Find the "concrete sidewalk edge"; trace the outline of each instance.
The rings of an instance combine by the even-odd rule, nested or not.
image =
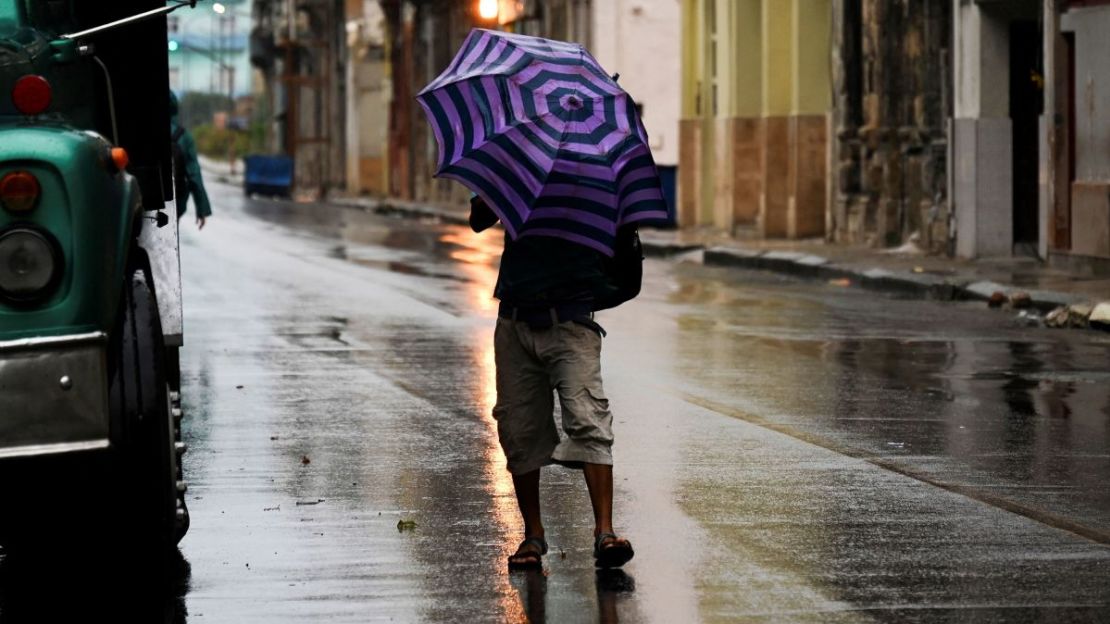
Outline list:
[[[1046,290],[1030,290],[1013,285],[906,271],[889,270],[878,266],[869,268],[841,265],[819,255],[788,251],[750,249],[740,246],[709,246],[699,243],[684,243],[644,236],[642,240],[645,256],[668,258],[691,252],[703,252],[703,263],[707,265],[769,271],[815,280],[846,280],[852,285],[871,290],[924,299],[944,301],[989,301],[994,293],[1000,292],[1009,297],[1019,292],[1029,294],[1031,308],[1047,313],[1057,308],[1090,302],[1089,298],[1070,293]],[[438,206],[392,198],[333,197],[326,202],[342,207],[359,209],[377,214],[411,218],[432,219],[455,225],[468,225],[468,219],[465,211],[456,207]]]
[[[1088,299],[1069,293],[1039,290],[1032,291],[1011,285],[981,281],[965,281],[930,274],[888,270],[880,267],[864,268],[839,265],[822,256],[786,251],[768,251],[735,247],[707,247],[696,244],[678,244],[654,241],[647,237],[643,241],[645,254],[657,257],[667,257],[690,251],[703,251],[705,265],[734,267],[756,270],[771,271],[804,278],[824,280],[845,280],[864,288],[907,296],[943,301],[974,300],[988,301],[995,292],[1002,292],[1008,296],[1020,292],[1029,293],[1032,307],[1045,313],[1059,307],[1085,302]]]
[[[357,197],[339,197],[328,197],[327,203],[348,208],[353,208],[388,216],[399,216],[409,218],[433,219],[456,225],[468,225],[468,219],[466,215],[461,213],[456,209],[394,199],[376,199]]]

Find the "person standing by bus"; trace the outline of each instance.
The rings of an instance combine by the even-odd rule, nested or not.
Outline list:
[[[196,213],[196,221],[199,230],[203,230],[207,219],[212,213],[211,205],[203,181],[202,174],[197,155],[195,140],[189,131],[179,121],[179,104],[176,96],[171,90],[170,95],[171,134],[174,164],[174,181],[178,220],[186,213],[189,196],[193,197]]]

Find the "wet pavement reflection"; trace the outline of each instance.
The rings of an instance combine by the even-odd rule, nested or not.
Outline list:
[[[1106,621],[1110,612],[1110,347],[1103,334],[1025,329],[1008,317],[965,306],[893,299],[829,285],[674,262],[648,261],[641,299],[600,316],[609,333],[603,353],[606,387],[615,415],[617,524],[636,544],[637,556],[623,571],[598,572],[592,563],[592,516],[580,473],[554,467],[543,474],[545,522],[551,547],[543,573],[507,573],[504,560],[520,540],[521,525],[490,412],[494,401],[492,335],[497,302],[492,299],[501,235],[328,207],[243,199],[235,189],[215,185],[218,219],[185,237],[187,343],[183,362],[192,530],[181,546],[191,572],[170,584],[174,621],[213,622],[729,622]],[[8,621],[15,582],[0,559],[0,621]]]

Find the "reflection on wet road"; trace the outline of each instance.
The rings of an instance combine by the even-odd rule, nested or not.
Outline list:
[[[504,559],[520,539],[520,523],[491,417],[493,290],[500,236],[370,215],[353,210],[242,200],[233,189],[216,186],[217,217],[203,233],[188,232],[185,246],[187,343],[183,363],[192,530],[181,546],[189,567],[188,593],[169,591],[172,620],[210,622],[393,621],[464,622],[725,622],[1106,621],[1110,616],[1110,342],[1102,334],[1022,329],[1005,317],[962,306],[878,298],[872,293],[689,264],[649,261],[642,298],[599,319],[609,331],[602,362],[614,412],[618,527],[636,543],[637,558],[621,572],[601,574],[592,568],[590,506],[579,473],[554,468],[544,472],[544,507],[550,545],[545,574],[507,574]]]

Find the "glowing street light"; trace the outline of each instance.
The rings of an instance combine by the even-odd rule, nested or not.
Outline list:
[[[498,0],[479,0],[479,15],[483,20],[492,20],[498,17]]]
[[[223,15],[226,11],[226,6],[221,3],[214,3],[212,6],[213,11],[218,14]]]

